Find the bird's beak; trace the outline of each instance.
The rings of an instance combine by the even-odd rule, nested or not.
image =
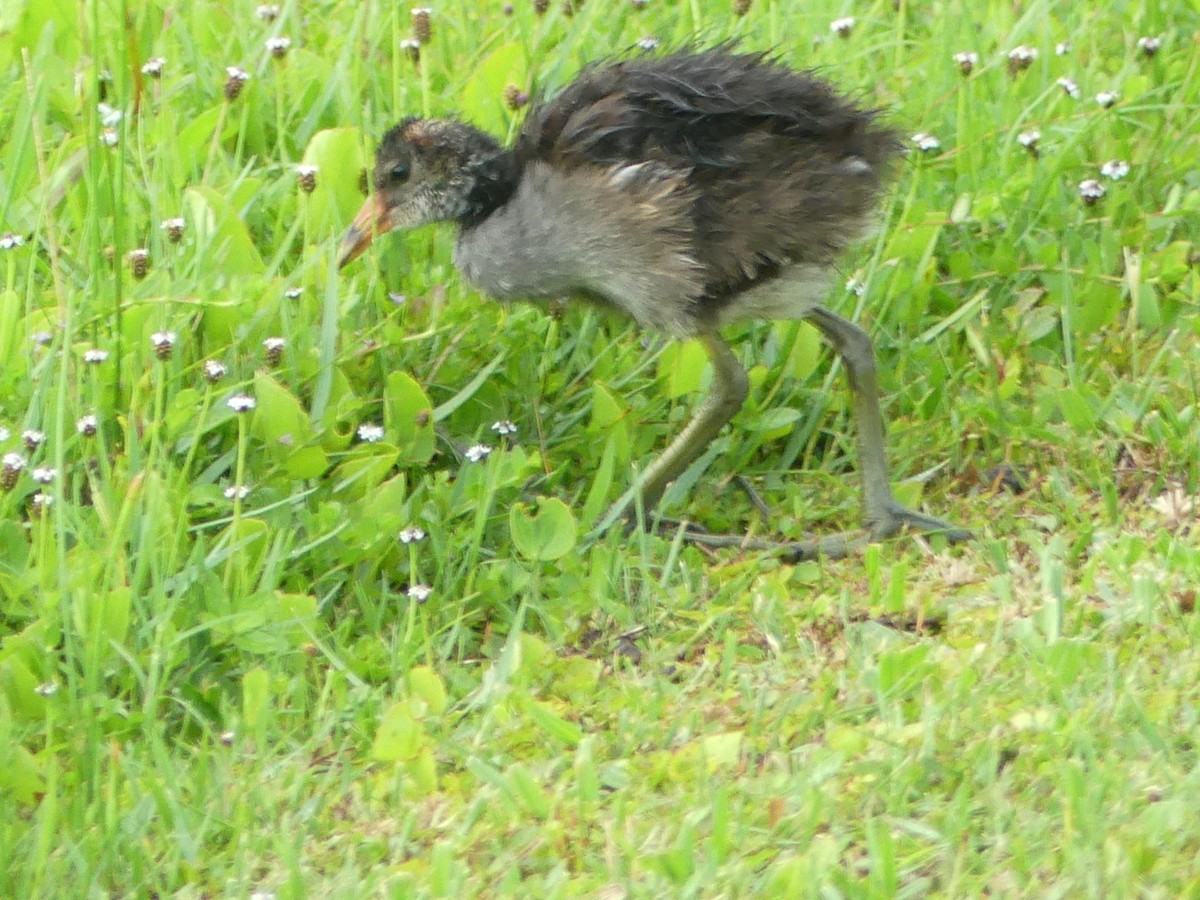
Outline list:
[[[338,268],[341,268],[362,254],[377,235],[391,230],[392,225],[387,214],[387,209],[380,195],[376,194],[365,201],[343,239],[338,253]]]

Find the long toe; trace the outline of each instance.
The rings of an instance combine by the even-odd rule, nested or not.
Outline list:
[[[944,520],[905,507],[893,502],[886,510],[885,514],[870,522],[868,528],[873,539],[880,540],[894,535],[906,527],[928,534],[941,534],[949,543],[957,543],[972,540],[974,536],[971,531],[954,525]]]

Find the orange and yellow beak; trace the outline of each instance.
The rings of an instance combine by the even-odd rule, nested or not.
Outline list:
[[[377,236],[391,230],[392,225],[387,214],[387,209],[380,195],[376,194],[365,201],[343,239],[338,253],[338,268],[341,268],[362,254]]]

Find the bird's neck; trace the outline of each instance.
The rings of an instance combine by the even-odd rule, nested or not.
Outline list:
[[[511,199],[520,177],[520,165],[514,154],[508,150],[500,150],[471,160],[468,166],[469,179],[461,211],[454,219],[464,229],[470,229],[478,225]]]

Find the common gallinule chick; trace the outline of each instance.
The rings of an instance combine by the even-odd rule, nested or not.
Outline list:
[[[845,364],[852,392],[866,529],[798,542],[747,541],[746,546],[786,549],[794,557],[841,556],[867,541],[891,536],[905,526],[963,541],[970,533],[898,504],[890,489],[872,343],[863,329],[821,306],[840,253],[870,225],[886,177],[900,150],[896,134],[820,80],[760,54],[721,48],[599,65],[589,68],[556,97],[533,106],[513,147],[504,149],[490,136],[457,120],[407,118],[385,134],[377,153],[373,192],[342,242],[339,267],[358,257],[378,233],[440,221],[458,223],[455,265],[480,290],[502,300],[580,297],[623,311],[644,327],[703,342],[713,366],[711,390],[689,423],[601,520],[604,528],[630,512],[638,498],[647,512],[740,408],[748,392],[748,375],[718,330],[738,319],[807,319],[836,348]],[[692,531],[690,539],[712,545],[743,543],[741,538]]]

